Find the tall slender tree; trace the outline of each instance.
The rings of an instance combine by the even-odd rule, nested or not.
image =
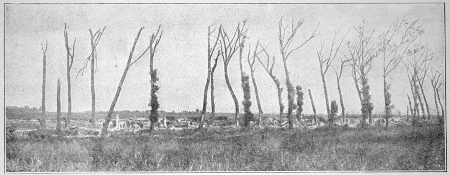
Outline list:
[[[381,34],[379,38],[380,42],[379,44],[380,46],[379,51],[381,52],[381,56],[383,60],[383,74],[384,94],[385,112],[386,128],[389,124],[389,119],[391,116],[391,112],[394,107],[391,103],[391,95],[389,91],[391,85],[387,81],[389,74],[396,69],[401,61],[406,55],[407,51],[411,45],[423,32],[422,28],[418,24],[418,20],[413,21],[409,21],[405,19],[394,21],[386,31]]]
[[[295,51],[299,49],[307,43],[313,38],[318,35],[317,30],[319,26],[318,24],[312,33],[303,43],[292,49],[290,47],[291,44],[299,28],[299,27],[303,25],[303,20],[297,21],[295,25],[293,19],[290,25],[283,26],[283,19],[281,18],[278,24],[279,29],[278,34],[280,52],[282,57],[284,69],[285,71],[287,91],[288,93],[287,100],[288,98],[288,109],[286,117],[288,118],[289,130],[293,128],[292,118],[291,116],[292,112],[295,107],[294,103],[295,93],[294,87],[291,82],[287,65],[287,61],[290,55]],[[291,27],[290,31],[287,31],[287,28]]]
[[[159,86],[155,83],[157,83],[159,79],[157,75],[157,69],[154,68],[154,58],[156,51],[158,45],[160,41],[162,36],[161,25],[158,28],[157,32],[152,34],[150,38],[149,53],[150,51],[149,58],[150,65],[149,63],[150,79],[151,88],[150,91],[150,102],[149,106],[151,107],[149,119],[150,121],[150,132],[154,130],[155,125],[158,121],[159,113],[158,115],[159,103],[158,98],[156,93],[159,89]],[[135,62],[137,61],[136,59]]]
[[[258,89],[254,75],[255,69],[256,69],[255,64],[256,58],[261,51],[257,52],[260,43],[258,41],[253,51],[253,53],[251,57],[250,54],[250,49],[251,47],[249,43],[249,50],[247,58],[247,61],[250,69],[250,73],[252,81],[252,83],[254,87],[255,94],[257,102],[258,112],[258,126],[261,127],[262,125],[262,120],[261,116],[263,113],[260,101]]]
[[[75,53],[75,49],[76,39],[75,37],[72,47],[72,52],[69,46],[69,42],[67,29],[67,25],[65,24],[64,32],[65,44],[67,61],[66,68],[67,77],[68,95],[68,110],[66,118],[65,125],[66,128],[70,126],[70,122],[72,113],[72,109],[71,92],[71,72],[70,72],[72,67]]]
[[[102,129],[100,133],[100,137],[105,137],[107,134],[108,130],[107,130],[113,114],[115,106],[119,97],[122,87],[124,81],[126,77],[128,71],[133,64],[134,64],[143,57],[143,56],[152,46],[151,44],[146,48],[142,54],[133,61],[133,56],[135,49],[137,43],[140,36],[141,32],[144,28],[145,27],[141,27],[135,39],[131,50],[123,73],[121,78],[115,95],[108,112],[104,123],[103,124]]]
[[[207,95],[209,86],[211,79],[212,71],[211,62],[215,53],[217,52],[217,54],[215,60],[220,56],[220,51],[216,49],[219,43],[220,30],[218,30],[218,33],[216,38],[215,36],[215,40],[213,45],[211,45],[211,36],[214,32],[216,30],[212,30],[211,27],[213,25],[209,25],[211,26],[208,26],[208,51],[207,68],[208,70],[207,79],[204,90],[203,99],[203,105],[202,110],[200,116],[200,123],[198,127],[199,129],[203,128],[204,119],[204,115],[206,111],[207,103]]]
[[[423,67],[428,65],[428,63],[431,59],[433,54],[429,54],[426,47],[423,45],[416,44],[410,49],[409,49],[407,54],[408,56],[408,60],[404,61],[402,61],[404,64],[406,68],[409,81],[410,81],[411,89],[413,95],[414,103],[415,105],[414,109],[417,110],[417,115],[419,115],[419,108],[417,107],[419,104],[422,112],[422,116],[421,119],[425,119],[425,108],[421,94],[420,85],[420,79],[427,73],[422,71]]]
[[[438,103],[438,99],[439,97],[439,102],[440,104],[439,89],[439,88],[442,84],[440,80],[442,76],[440,69],[442,67],[443,63],[441,63],[438,69],[431,68],[431,73],[429,74],[427,74],[429,78],[433,89],[434,101],[435,101],[436,115],[439,119],[440,115],[440,113]],[[443,109],[442,110],[442,116],[444,116],[444,114]]]
[[[45,129],[46,127],[46,115],[45,100],[46,82],[46,57],[48,42],[46,41],[45,45],[45,49],[43,44],[41,44],[41,47],[43,55],[43,75],[42,92],[42,104],[41,108],[42,110],[40,122],[40,127],[41,129]]]
[[[228,75],[228,66],[230,61],[234,54],[240,47],[241,42],[243,39],[247,30],[246,28],[245,30],[245,20],[242,25],[239,23],[232,37],[230,38],[222,25],[219,29],[220,30],[220,47],[221,45],[220,55],[222,56],[224,65],[224,74],[226,83],[229,91],[233,99],[235,106],[235,116],[236,126],[239,126],[239,103],[235,94],[231,86]]]
[[[262,66],[268,75],[270,76],[274,83],[277,91],[279,108],[279,118],[280,124],[282,119],[283,114],[284,106],[282,102],[282,98],[281,96],[283,89],[281,86],[281,84],[277,77],[274,75],[273,70],[275,63],[276,60],[274,55],[272,58],[272,60],[271,60],[269,55],[265,48],[261,46],[262,51],[265,53],[267,62],[263,63],[262,58],[257,54],[256,56],[259,62]]]
[[[349,66],[349,62],[352,60],[339,58],[339,65],[337,68],[337,69],[333,67],[334,70],[336,75],[337,86],[340,100],[341,108],[342,123],[346,122],[345,121],[345,108],[343,100],[342,90],[341,88],[340,81],[342,77],[344,68],[348,66]],[[338,70],[340,71],[337,71]]]
[[[91,29],[89,29],[90,35],[91,52],[89,56],[85,60],[83,68],[78,72],[79,75],[80,71],[83,76],[84,71],[87,67],[87,66],[90,61],[90,68],[91,90],[91,108],[92,108],[91,112],[91,116],[90,123],[95,126],[95,78],[96,66],[98,61],[97,56],[97,46],[103,34],[106,27],[106,26],[101,30],[97,30],[94,34]]]
[[[339,29],[334,33],[334,37],[332,41],[330,49],[328,54],[323,51],[324,47],[324,43],[322,40],[321,45],[319,52],[318,50],[317,53],[317,57],[319,62],[320,74],[321,76],[324,93],[327,112],[328,117],[330,117],[330,108],[326,80],[326,74],[335,59],[340,48],[345,38],[345,36],[343,37],[339,43],[337,43],[336,39],[339,33],[340,29]]]
[[[427,47],[425,47],[425,55],[424,53],[425,59],[424,57],[425,62],[420,68],[420,70],[418,76],[418,80],[417,82],[420,89],[421,94],[425,105],[425,107],[427,114],[427,119],[430,120],[430,108],[428,104],[428,101],[425,94],[424,88],[424,82],[430,66],[432,60],[434,56],[434,53],[432,53],[428,54],[429,50],[429,48]]]
[[[349,57],[346,56],[347,59],[351,59],[352,74],[357,90],[359,98],[360,98],[362,115],[361,126],[364,127],[366,126],[366,119],[369,119],[369,123],[372,124],[372,116],[373,104],[371,101],[371,96],[369,92],[370,88],[368,81],[368,75],[372,67],[374,60],[378,55],[380,53],[376,50],[378,49],[376,45],[371,44],[371,40],[375,29],[371,31],[366,31],[366,22],[367,21],[363,20],[363,24],[357,27],[353,25],[353,27],[357,33],[357,36],[354,41],[348,41],[347,45],[350,55]],[[359,80],[360,85],[361,86],[357,85]]]

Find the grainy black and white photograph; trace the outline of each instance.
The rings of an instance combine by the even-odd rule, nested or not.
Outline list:
[[[219,173],[226,172],[279,173],[287,172],[310,173],[422,172],[447,173],[446,37],[445,2],[381,2],[345,3],[297,2],[281,3],[258,1],[245,3],[233,2],[185,2],[181,3],[123,2],[82,3],[72,2],[11,2],[3,2],[3,94],[3,149],[4,173],[48,173],[52,172],[69,173],[154,173],[162,172],[183,173],[202,172]]]

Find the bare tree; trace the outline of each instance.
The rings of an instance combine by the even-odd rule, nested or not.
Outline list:
[[[72,51],[70,50],[69,43],[67,28],[67,25],[65,24],[64,32],[65,44],[67,59],[66,69],[67,73],[67,77],[68,95],[68,110],[66,118],[65,125],[66,128],[70,126],[71,114],[72,109],[71,94],[71,76],[70,72],[73,64],[75,49],[76,37],[74,40],[72,47]]]
[[[251,57],[250,54],[250,49],[251,47],[249,43],[249,50],[247,58],[247,61],[250,69],[250,73],[252,81],[254,87],[258,110],[258,126],[261,127],[262,125],[262,121],[261,116],[263,113],[260,101],[258,89],[254,75],[255,69],[256,69],[255,64],[256,58],[261,51],[257,52],[260,43],[258,41],[253,51],[253,53]]]
[[[42,54],[43,52],[43,75],[42,92],[42,108],[41,106],[42,112],[40,122],[40,127],[43,129],[47,128],[46,127],[46,114],[45,103],[45,99],[46,81],[46,55],[48,43],[46,40],[45,47],[41,44]]]
[[[241,41],[245,35],[246,31],[246,29],[244,32],[245,25],[245,21],[242,25],[239,23],[232,37],[230,38],[222,25],[219,29],[220,30],[220,42],[221,50],[220,52],[223,59],[224,65],[224,70],[225,80],[230,93],[233,99],[235,106],[235,116],[236,126],[239,126],[239,104],[235,94],[231,86],[228,75],[228,66],[231,59],[234,54],[240,47]]]
[[[60,92],[60,79],[58,79],[57,84],[57,118],[56,133],[59,135],[61,132],[61,109]]]
[[[363,25],[358,27],[352,26],[358,34],[354,42],[347,42],[347,46],[350,53],[350,58],[346,57],[347,59],[351,59],[352,71],[352,76],[354,80],[360,100],[361,104],[362,118],[361,123],[362,127],[366,127],[366,120],[368,117],[370,125],[372,121],[371,116],[373,108],[373,103],[370,101],[371,97],[369,91],[370,88],[368,82],[368,74],[371,70],[374,58],[378,56],[377,47],[371,44],[372,37],[375,30],[370,31],[367,33],[365,24],[367,23],[363,19]],[[359,87],[358,82],[359,80],[361,87]]]
[[[424,52],[425,52],[424,57],[424,63],[420,68],[417,79],[418,79],[418,86],[420,87],[420,91],[423,99],[424,101],[425,107],[427,114],[427,119],[430,120],[430,114],[431,116],[430,110],[430,106],[429,108],[428,102],[426,97],[425,92],[423,88],[425,79],[432,60],[434,56],[434,53],[432,53],[428,54],[429,50],[428,46],[427,48],[426,46]]]
[[[390,73],[397,68],[401,61],[406,55],[406,52],[409,48],[412,43],[416,40],[419,35],[423,34],[423,31],[420,26],[417,26],[418,20],[412,21],[407,21],[406,19],[400,20],[402,21],[397,20],[393,22],[387,30],[380,35],[380,50],[383,61],[383,74],[385,110],[386,128],[389,124],[389,119],[391,116],[391,112],[394,107],[391,103],[391,95],[389,91],[391,84],[387,83],[387,79]]]
[[[208,72],[206,84],[204,90],[203,101],[203,105],[200,118],[200,123],[198,127],[199,129],[203,128],[204,119],[204,115],[206,111],[207,103],[207,94],[209,86],[211,79],[212,69],[211,66],[211,62],[215,52],[216,52],[216,47],[219,43],[220,30],[218,30],[218,32],[217,36],[213,45],[211,47],[211,38],[212,32],[213,34],[215,30],[211,30],[211,26],[213,26],[211,24],[208,28],[208,59],[207,64],[208,68]],[[218,50],[217,53],[215,60],[220,56],[220,50]]]
[[[266,56],[267,62],[265,61],[264,60],[265,64],[257,53],[256,56],[256,57],[268,75],[270,76],[274,83],[277,90],[278,99],[279,109],[279,118],[280,124],[282,119],[283,114],[284,106],[282,102],[282,98],[281,96],[283,89],[280,82],[273,73],[273,69],[275,64],[275,56],[272,57],[272,62],[268,53],[264,47],[261,47]]]
[[[425,77],[426,73],[422,69],[427,66],[433,55],[428,53],[428,49],[425,46],[416,44],[414,47],[408,50],[408,60],[404,61],[403,62],[406,68],[408,74],[408,78],[410,82],[412,92],[415,106],[417,106],[417,101],[419,102],[422,112],[422,119],[426,118],[425,117],[425,107],[422,100],[423,96],[421,96],[422,91],[421,93],[420,87],[420,83],[421,79]],[[418,111],[418,108],[413,108]]]
[[[303,43],[292,49],[289,48],[293,40],[295,35],[299,28],[303,24],[303,20],[298,21],[295,25],[293,19],[291,23],[291,28],[289,32],[287,30],[289,26],[289,25],[284,26],[282,22],[282,17],[279,22],[279,30],[278,35],[280,50],[280,52],[282,56],[283,64],[285,72],[286,79],[286,83],[288,95],[288,106],[287,117],[289,126],[289,130],[293,128],[292,118],[291,116],[292,112],[295,107],[294,102],[295,95],[295,91],[294,87],[291,83],[289,75],[289,73],[287,65],[287,61],[289,57],[293,52],[294,51],[299,49],[307,43],[313,38],[319,34],[316,32],[319,26],[318,24],[317,26],[312,33]]]
[[[321,77],[322,81],[325,98],[325,101],[327,112],[328,117],[330,117],[330,108],[328,96],[326,81],[325,76],[337,55],[338,52],[345,38],[345,36],[343,37],[335,49],[336,41],[336,39],[340,29],[338,29],[335,33],[331,45],[330,49],[329,54],[324,53],[323,48],[324,50],[324,43],[322,40],[321,44],[320,51],[317,51],[317,57],[319,62],[320,72]]]
[[[334,71],[335,71],[337,84],[339,95],[341,107],[342,122],[344,123],[345,121],[345,109],[344,105],[342,92],[340,84],[340,81],[342,77],[344,68],[348,66],[350,66],[349,63],[351,60],[347,59],[345,60],[341,58],[339,58],[339,65],[338,70],[340,71],[337,71],[337,69],[333,67]]]
[[[92,30],[90,29],[89,28],[90,35],[91,41],[90,39],[91,49],[91,53],[86,59],[83,68],[77,73],[80,74],[80,72],[83,76],[84,71],[87,67],[87,66],[90,61],[91,76],[90,74],[91,82],[91,98],[92,96],[91,104],[92,108],[91,112],[91,116],[90,123],[95,126],[95,72],[97,71],[96,66],[98,61],[97,58],[97,46],[103,34],[106,27],[106,25],[102,30],[98,30],[93,34]]]
[[[312,94],[310,89],[308,89],[309,94],[312,107],[314,116],[314,122],[317,123],[317,119],[316,110]]]
[[[150,103],[149,105],[151,108],[149,120],[150,120],[150,132],[154,130],[155,125],[158,121],[159,114],[158,113],[159,103],[158,98],[156,94],[160,87],[156,84],[159,79],[157,75],[157,69],[154,68],[154,58],[156,51],[156,49],[159,43],[162,36],[162,30],[160,33],[161,25],[157,28],[157,32],[152,34],[150,38],[149,50],[150,54],[149,64],[150,74],[150,82],[151,86],[150,93]],[[138,60],[139,58],[133,62],[130,66]]]
[[[151,44],[147,47],[143,53],[133,61],[132,60],[135,49],[135,47],[140,36],[141,32],[144,28],[145,27],[141,27],[136,37],[129,55],[129,57],[122,76],[120,81],[115,95],[110,107],[104,123],[103,124],[102,129],[100,134],[100,138],[106,136],[108,131],[107,129],[112,117],[116,103],[119,97],[122,87],[124,81],[126,77],[128,71],[131,66],[143,57],[143,56],[152,46]]]
[[[441,77],[443,75],[441,70],[439,69],[442,67],[443,63],[441,63],[438,69],[431,68],[431,74],[427,74],[430,79],[430,80],[433,90],[434,100],[435,102],[436,114],[438,118],[440,116],[438,102],[438,100],[442,110],[442,116],[444,116],[444,110],[442,104],[440,100],[439,93],[439,89],[442,85]]]

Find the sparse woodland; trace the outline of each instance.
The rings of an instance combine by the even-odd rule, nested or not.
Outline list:
[[[207,55],[200,55],[205,61],[198,64],[207,80],[191,80],[203,84],[200,109],[188,123],[195,127],[179,131],[170,131],[167,123],[175,121],[159,114],[160,106],[159,89],[168,87],[159,85],[159,81],[167,78],[158,74],[159,67],[154,62],[155,58],[165,61],[169,58],[161,58],[161,48],[172,47],[162,41],[172,36],[164,34],[164,24],[159,25],[154,32],[139,27],[129,52],[126,64],[119,82],[113,99],[105,118],[96,115],[96,95],[95,82],[98,60],[98,50],[105,49],[109,38],[104,37],[106,26],[94,32],[89,28],[90,43],[80,43],[75,36],[69,36],[71,23],[64,24],[64,42],[66,50],[66,79],[50,80],[46,78],[48,58],[63,57],[48,55],[53,43],[41,44],[43,58],[42,101],[39,130],[28,135],[34,142],[29,144],[13,135],[7,135],[7,171],[208,171],[292,171],[325,170],[329,171],[350,170],[356,171],[375,170],[445,170],[443,129],[445,117],[445,99],[441,99],[444,93],[445,81],[444,58],[437,57],[431,46],[419,42],[424,31],[419,20],[400,19],[392,21],[388,29],[380,32],[365,20],[352,26],[343,26],[333,29],[319,22],[279,17],[278,31],[267,33],[278,43],[265,43],[251,34],[256,31],[265,33],[264,29],[252,28],[252,20],[244,20],[233,26],[214,23],[205,28],[202,38],[207,38]],[[143,82],[151,82],[147,92],[143,94],[148,96],[148,126],[136,122],[140,127],[138,132],[124,132],[110,129],[123,127],[115,117],[115,107],[118,101],[129,70],[146,59],[149,63],[148,77],[141,77]],[[78,72],[77,76],[82,75],[90,67],[91,107],[89,124],[98,131],[92,139],[64,138],[77,128],[72,121],[77,120],[72,111],[71,97],[78,90],[71,88],[73,70]],[[222,125],[218,119],[221,114],[216,114],[215,97],[216,93],[227,93],[233,100],[234,107],[232,123],[224,124],[218,129],[212,126]],[[55,129],[48,125],[46,107],[46,82],[57,83],[57,124]],[[372,70],[374,64],[382,64],[383,94],[376,94],[371,89],[375,83],[370,76],[381,72]],[[313,87],[303,80],[293,81],[293,73],[314,73],[322,82],[321,86]],[[342,92],[357,94],[360,112],[356,115],[347,113],[346,96]],[[67,81],[68,109],[63,128],[61,122],[61,83]],[[404,97],[404,104],[394,104],[391,99],[393,86],[406,86],[409,94]],[[291,62],[302,62],[307,57],[313,57],[317,62],[308,63],[319,72],[308,72],[292,66]],[[270,98],[277,99],[277,106],[268,106],[262,97],[269,95],[260,92],[261,88],[269,89],[278,95]],[[302,55],[302,48],[319,42],[320,47],[315,49],[315,55]],[[397,121],[393,110],[397,108],[404,110],[406,117],[403,123]],[[214,87],[216,81],[225,81],[228,92],[218,92]],[[335,30],[332,40],[318,39],[324,30]],[[402,85],[389,79],[393,76],[403,76],[408,78],[408,84]],[[378,106],[383,106],[384,111],[379,119],[374,117],[374,108]],[[75,48],[81,45],[91,46],[90,53],[80,53]],[[229,71],[233,61],[239,62],[239,73]],[[385,104],[374,104],[372,96],[382,96]],[[342,80],[345,76],[351,78],[353,84],[342,87]],[[326,111],[316,111],[315,102],[326,106]],[[239,74],[240,82],[233,83],[230,74]],[[313,99],[313,93],[323,93],[325,99]],[[269,120],[266,114],[276,108],[277,113]],[[83,67],[73,67],[73,63],[84,60]],[[305,107],[312,108],[313,115],[305,115]],[[357,119],[357,127],[351,127],[349,120]],[[55,133],[63,140],[54,141],[51,133]],[[53,152],[51,158],[37,152]],[[219,71],[223,71],[224,77],[213,76]],[[304,25],[312,26],[312,30],[302,30]],[[270,52],[269,46],[276,47],[278,52]],[[144,32],[150,33],[150,39],[142,37]],[[223,61],[223,70],[215,69]],[[272,84],[261,84],[263,78]],[[434,66],[433,62],[442,62],[439,67]],[[330,91],[335,91],[339,96],[330,95]],[[239,83],[240,89],[232,88]],[[282,77],[274,72],[283,72]],[[235,94],[242,91],[243,97]],[[74,152],[72,156],[68,156],[68,152]],[[432,92],[431,96],[427,94],[428,90]],[[90,55],[81,59],[82,55]]]
[[[432,49],[416,41],[424,32],[418,20],[411,21],[404,19],[393,21],[389,28],[378,36],[374,36],[375,29],[368,29],[365,19],[362,24],[348,27],[348,31],[343,34],[341,28],[337,28],[327,50],[323,39],[316,55],[324,92],[327,117],[327,122],[334,122],[337,117],[342,118],[342,123],[345,123],[345,106],[340,81],[343,75],[348,74],[352,76],[361,105],[361,128],[373,123],[372,116],[374,105],[371,100],[369,73],[377,60],[382,60],[383,66],[385,123],[388,128],[394,105],[391,101],[392,94],[389,90],[394,84],[387,82],[387,78],[394,70],[403,65],[406,69],[411,88],[411,93],[408,97],[410,104],[406,113],[411,116],[411,120],[414,126],[418,121],[431,121],[433,117],[442,120],[444,111],[440,97],[443,81],[442,68],[432,68],[430,62],[434,59],[442,59],[434,57]],[[268,53],[267,48],[258,41],[252,49],[250,43],[246,48],[246,38],[252,35],[248,31],[248,21],[239,22],[233,31],[227,31],[223,25],[209,25],[207,32],[208,39],[207,76],[203,97],[203,103],[199,119],[198,130],[203,128],[207,117],[208,91],[210,91],[211,109],[209,123],[213,122],[215,115],[214,88],[214,73],[220,56],[223,61],[225,81],[235,104],[235,126],[247,128],[255,121],[260,127],[264,125],[261,116],[264,110],[260,104],[265,102],[260,100],[256,79],[265,77],[255,77],[254,73],[257,67],[262,67],[273,81],[278,94],[279,110],[278,122],[280,126],[285,118],[289,129],[294,129],[294,120],[300,123],[302,118],[303,94],[301,85],[293,85],[291,81],[288,60],[292,54],[315,39],[320,33],[319,24],[311,31],[302,31],[298,29],[303,25],[309,25],[304,20],[300,20],[285,24],[282,17],[278,24],[278,36],[280,55],[273,53]],[[158,44],[162,38],[163,29],[161,25],[156,32],[150,36],[150,44],[138,57],[134,58],[135,47],[144,28],[140,29],[130,52],[126,66],[107,116],[102,126],[101,136],[107,135],[109,125],[126,76],[129,69],[149,52],[150,67],[149,71],[151,84],[149,105],[151,112],[149,117],[150,123],[150,131],[154,130],[158,119],[158,111],[159,105],[157,93],[160,87],[156,85],[159,78],[153,62],[158,47],[166,47]],[[83,74],[89,62],[91,71],[91,84],[92,106],[90,123],[95,124],[95,86],[94,82],[97,60],[97,49],[101,49],[99,43],[106,27],[93,33],[89,28],[91,39],[91,52],[84,62],[84,66],[77,72]],[[65,123],[66,128],[70,127],[71,111],[71,71],[75,55],[76,37],[70,47],[67,27],[65,23],[64,35],[67,59],[68,111]],[[244,94],[242,102],[243,112],[241,116],[238,98],[235,94],[228,76],[228,65],[237,54],[239,61],[241,80],[241,86]],[[47,44],[42,49],[43,55],[42,116],[40,120],[42,128],[46,128],[45,123],[45,81]],[[337,115],[337,102],[333,100],[333,107],[330,103],[328,92],[329,87],[338,89],[341,114]],[[276,77],[273,72],[275,63],[283,63],[284,77]],[[334,69],[337,82],[337,86],[328,82],[326,76],[330,69]],[[258,110],[258,115],[254,115],[250,109],[252,103],[251,98],[252,90],[256,97]],[[287,89],[287,112],[284,107],[282,98],[283,89]],[[314,113],[314,119],[317,124],[316,112],[311,90],[308,90]],[[433,99],[437,111],[432,115],[428,99]],[[427,97],[423,88],[433,88],[433,97]],[[297,35],[305,36],[303,41],[297,41]],[[352,39],[348,37],[348,33],[356,33]],[[248,50],[247,59],[243,59],[244,55],[246,49]],[[245,60],[248,64],[248,69],[243,65]],[[285,88],[280,82],[285,80]],[[315,90],[319,87],[307,87]],[[297,95],[297,105],[294,99]],[[256,59],[260,64],[255,65]],[[250,71],[250,76],[245,73]]]

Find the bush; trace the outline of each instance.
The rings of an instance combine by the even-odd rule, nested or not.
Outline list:
[[[334,123],[336,115],[338,111],[338,107],[336,101],[334,100],[332,100],[331,103],[330,115],[328,117],[328,122],[331,126]]]

